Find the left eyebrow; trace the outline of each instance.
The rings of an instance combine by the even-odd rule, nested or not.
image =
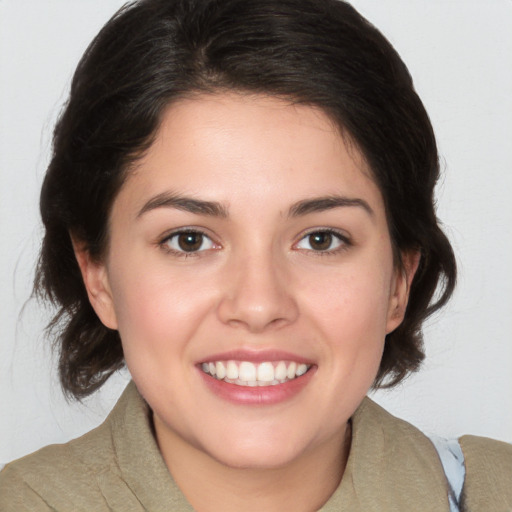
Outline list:
[[[311,213],[320,212],[342,207],[357,207],[361,208],[368,213],[371,217],[375,217],[375,212],[365,200],[358,198],[353,198],[342,196],[332,195],[334,196],[329,196],[302,200],[292,205],[289,210],[288,215],[290,217],[294,217],[303,216]]]

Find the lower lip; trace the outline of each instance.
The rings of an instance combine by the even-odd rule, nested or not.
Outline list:
[[[241,386],[216,379],[199,369],[198,370],[209,389],[215,394],[223,399],[236,404],[245,405],[268,405],[280,403],[289,400],[298,394],[310,381],[316,371],[316,367],[311,367],[305,374],[294,379],[281,384],[266,386]]]

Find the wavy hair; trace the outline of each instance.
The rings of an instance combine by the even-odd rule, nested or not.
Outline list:
[[[424,356],[421,326],[424,320],[447,301],[455,286],[456,266],[451,246],[440,228],[434,209],[434,187],[439,176],[438,152],[431,124],[404,62],[383,35],[347,3],[337,0],[143,0],[127,4],[106,24],[87,49],[74,74],[69,98],[54,131],[53,152],[42,189],[40,206],[45,232],[35,283],[36,294],[53,302],[59,308],[49,326],[60,354],[59,369],[63,390],[79,399],[99,388],[124,363],[120,335],[104,326],[91,308],[73,250],[70,233],[83,243],[93,258],[101,259],[108,247],[108,221],[112,204],[132,165],[152,143],[166,105],[192,94],[230,90],[270,95],[321,108],[363,153],[384,199],[390,232],[395,254],[411,249],[421,251],[419,268],[413,282],[404,321],[387,338],[375,386],[392,386],[419,367]]]

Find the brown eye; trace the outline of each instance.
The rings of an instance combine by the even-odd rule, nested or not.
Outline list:
[[[195,231],[181,231],[170,236],[162,243],[169,249],[178,253],[189,253],[198,252],[214,248],[214,244],[210,238],[201,232]]]
[[[324,252],[335,251],[344,248],[344,246],[350,245],[348,240],[343,236],[334,231],[324,230],[317,231],[311,232],[301,239],[295,247],[299,249],[317,252]]]
[[[186,252],[191,252],[199,250],[201,248],[203,241],[203,235],[199,233],[194,233],[182,233],[178,235],[177,240],[180,249]]]
[[[319,232],[317,233],[313,233],[308,236],[309,242],[310,247],[314,250],[319,251],[323,251],[328,250],[331,246],[333,239],[333,235],[328,232]]]

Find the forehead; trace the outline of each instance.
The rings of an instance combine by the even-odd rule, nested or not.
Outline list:
[[[381,202],[380,193],[373,180],[368,167],[361,153],[346,134],[342,134],[334,122],[320,108],[294,104],[275,97],[227,93],[210,95],[199,95],[172,103],[164,112],[160,127],[150,148],[136,164],[126,184],[133,194],[133,201],[141,201],[146,197],[170,190],[189,195],[197,194],[206,199],[234,201],[238,198],[261,200],[268,202],[276,198],[293,203],[300,196],[324,196],[334,194],[353,194],[371,196],[372,201]]]

